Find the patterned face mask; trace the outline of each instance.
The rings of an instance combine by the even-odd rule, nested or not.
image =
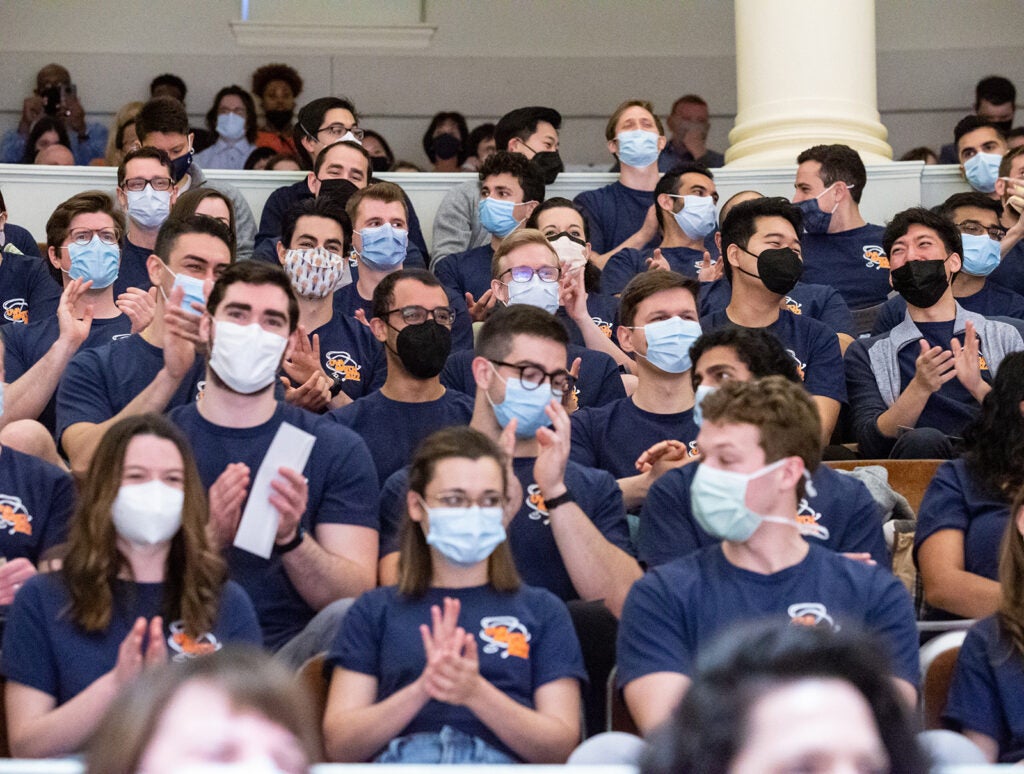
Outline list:
[[[285,255],[283,266],[290,279],[295,292],[304,298],[321,299],[328,297],[337,290],[351,283],[352,279],[349,261],[342,256],[331,252],[322,247],[310,249],[300,249],[288,250]]]

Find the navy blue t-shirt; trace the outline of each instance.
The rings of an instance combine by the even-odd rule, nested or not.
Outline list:
[[[169,413],[170,419],[179,426],[192,443],[202,481],[208,490],[230,463],[241,462],[248,466],[253,480],[280,425],[285,421],[317,437],[302,475],[308,480],[307,508],[301,519],[302,526],[315,537],[316,527],[322,524],[342,524],[378,529],[376,506],[379,494],[376,474],[366,445],[356,433],[320,416],[280,402],[271,420],[255,427],[233,428],[216,425],[202,418],[195,403],[177,407]],[[266,645],[276,651],[305,626],[316,612],[300,595],[289,579],[279,554],[266,559],[232,546],[228,552],[229,573],[250,595],[259,617]]]
[[[774,335],[796,362],[805,387],[811,395],[831,398],[842,403],[848,398],[843,368],[843,357],[835,332],[822,323],[810,317],[781,310],[778,319],[764,330]],[[700,318],[701,330],[708,332],[728,326],[739,327],[729,319],[726,310]]]
[[[327,658],[329,665],[372,676],[378,681],[375,702],[380,702],[417,680],[427,665],[419,626],[431,624],[431,605],[442,606],[446,597],[460,599],[459,625],[476,638],[480,674],[486,681],[520,704],[535,709],[534,694],[543,685],[564,678],[587,680],[579,644],[566,606],[545,590],[524,586],[512,593],[497,592],[490,585],[467,588],[429,588],[422,598],[405,597],[394,586],[375,589],[361,596],[347,613]],[[520,758],[467,708],[431,699],[397,736],[419,733],[438,733],[445,725],[477,738],[513,757]]]
[[[989,275],[988,280],[1004,287],[1020,295],[1024,295],[1024,241],[1018,241],[1002,259],[998,267]]]
[[[163,349],[148,343],[139,333],[121,338],[88,350],[79,351],[67,366],[57,391],[57,442],[68,427],[79,422],[99,424],[115,416],[150,385],[164,365]],[[197,355],[195,362],[168,403],[166,410],[197,400],[201,392],[205,377],[204,357]]]
[[[803,280],[809,283],[829,285],[835,288],[844,298],[850,309],[859,309],[883,303],[892,289],[889,280],[889,261],[882,246],[883,242],[884,227],[866,223],[861,227],[833,234],[800,234],[800,241],[804,266]]]
[[[969,296],[956,297],[956,302],[966,310],[988,317],[1010,317],[1018,319],[1024,318],[1024,297],[1000,285],[987,281],[979,292]],[[880,311],[872,330],[873,336],[890,330],[905,319],[908,307],[902,296],[896,295],[887,301]]]
[[[648,270],[646,260],[654,254],[651,249],[639,250],[628,248],[613,255],[608,261],[602,271],[601,278],[601,289],[604,294],[619,295],[631,279],[637,275]],[[703,260],[703,251],[685,247],[661,247],[661,253],[668,263],[671,270],[696,280]]]
[[[0,451],[0,555],[9,560],[21,557],[27,558],[35,565],[45,551],[66,541],[68,524],[73,511],[75,500],[75,489],[71,477],[61,469],[37,457],[28,455],[9,447],[3,447]]]
[[[919,508],[914,540],[915,561],[921,545],[930,537],[941,530],[952,529],[963,533],[963,566],[966,571],[995,581],[999,581],[998,568],[1001,543],[1010,517],[1010,503],[1006,499],[998,497],[980,484],[968,470],[965,459],[961,458],[945,462],[939,467],[926,490]]]
[[[35,255],[25,255],[9,252],[0,252],[0,321],[0,325],[11,323],[25,324],[53,317],[59,304],[62,288],[52,277],[36,251]]]
[[[904,586],[886,569],[850,559],[812,544],[806,557],[797,564],[772,574],[761,574],[735,566],[727,560],[719,543],[653,569],[631,587],[620,622],[617,649],[617,675],[620,686],[654,672],[673,672],[691,676],[701,647],[710,643],[716,635],[734,625],[759,620],[789,621],[795,624],[833,628],[860,627],[879,636],[888,646],[887,658],[892,673],[915,686],[919,683],[918,640],[913,604]]]
[[[474,401],[470,396],[455,390],[448,390],[437,400],[415,403],[392,400],[378,390],[351,404],[329,412],[326,416],[356,431],[367,444],[374,462],[380,485],[384,483],[391,474],[410,463],[417,447],[426,437],[443,428],[459,425],[467,425],[472,417]]]
[[[473,336],[472,321],[464,297],[456,291],[445,287],[445,292],[448,297],[448,305],[456,315],[452,325],[452,350],[473,349]],[[373,318],[372,300],[363,299],[360,295],[354,278],[352,283],[336,291],[333,298],[333,308],[335,313],[354,318],[357,310],[362,309],[367,320]]]
[[[653,191],[631,189],[617,181],[601,188],[580,193],[574,198],[574,202],[584,211],[589,227],[589,239],[594,253],[603,254],[618,246],[642,227],[648,211],[654,204]],[[653,248],[662,241],[659,233],[644,247]]]
[[[800,282],[783,298],[783,308],[796,315],[806,316],[820,321],[834,332],[843,333],[855,338],[857,334],[852,315],[842,296],[830,286]],[[731,300],[731,285],[724,278],[701,286],[700,301],[700,313],[701,317],[724,312]]]
[[[570,344],[567,348],[568,355],[566,369],[570,368],[577,357],[581,360],[579,375],[575,387],[579,407],[599,406],[625,397],[625,390],[617,365],[613,359],[605,353]],[[472,362],[475,354],[471,349],[452,353],[441,374],[441,381],[445,386],[475,396],[476,387],[472,372]]]
[[[567,572],[550,527],[548,513],[533,476],[534,458],[517,457],[513,461],[513,469],[523,489],[524,503],[507,528],[508,540],[518,572],[526,583],[547,589],[563,600],[577,599],[578,595]],[[628,553],[632,553],[621,493],[614,479],[605,472],[581,466],[569,461],[565,474],[565,484],[574,495],[578,505],[608,541]],[[395,472],[385,483],[380,499],[381,556],[398,551],[402,522],[405,517],[405,500],[408,483],[408,467]]]
[[[955,731],[973,731],[992,737],[998,744],[997,763],[1014,763],[1024,759],[1024,659],[1001,627],[997,617],[993,616],[979,621],[968,632],[960,649],[942,720]]]
[[[125,237],[121,244],[121,255],[118,276],[114,283],[114,299],[131,287],[147,290],[152,286],[146,264],[147,258],[155,252],[151,249],[140,247],[132,243]]]
[[[586,303],[588,312],[591,318],[601,331],[605,335],[614,343],[618,343],[616,329],[619,323],[618,314],[618,299],[603,293],[588,293]],[[554,315],[562,324],[569,336],[570,343],[579,347],[586,347],[583,335],[575,321],[570,318],[564,307],[560,306]]]
[[[578,410],[571,415],[572,439],[570,459],[581,465],[608,471],[617,479],[638,475],[635,462],[641,454],[653,445],[668,439],[678,440],[689,445],[691,457],[697,455],[695,440],[699,429],[693,421],[692,409],[673,414],[657,414],[639,409],[629,396],[605,405]]]
[[[322,367],[328,376],[342,378],[342,390],[353,400],[369,394],[382,386],[386,378],[387,368],[384,348],[367,327],[354,317],[335,313],[328,322],[308,334],[311,341],[314,334],[319,336],[319,344]]]
[[[19,590],[10,609],[4,633],[0,662],[6,679],[38,690],[54,698],[58,706],[66,703],[115,666],[119,649],[138,617],[151,618],[162,613],[163,583],[136,583],[125,580],[115,580],[111,622],[103,631],[86,632],[71,620],[69,613],[70,597],[62,572],[35,575]],[[169,658],[179,661],[217,650],[227,643],[261,644],[261,635],[252,603],[240,587],[229,581],[223,587],[213,632],[201,634],[195,641],[186,636],[180,621],[163,623]]]
[[[4,360],[6,382],[11,383],[21,377],[44,356],[59,337],[59,323],[55,315],[24,326],[7,326],[2,329],[6,348]],[[88,335],[76,354],[76,358],[93,349],[130,335],[131,320],[124,314],[112,318],[94,319]],[[56,412],[58,390],[51,397],[37,419],[53,433],[57,427]]]
[[[4,236],[4,244],[14,245],[21,253],[27,256],[41,257],[41,255],[37,241],[29,231],[23,227],[7,222],[0,233]]]
[[[888,566],[890,561],[882,530],[883,514],[864,484],[851,476],[837,472],[822,464],[811,475],[817,495],[804,494],[797,506],[796,521],[814,523],[829,530],[827,538],[809,534],[805,536],[809,542],[823,546],[835,552],[868,553],[881,566]],[[702,529],[693,516],[690,499],[690,488],[700,463],[695,463],[665,472],[650,488],[640,515],[638,552],[641,560],[650,568],[684,556],[700,548],[720,542]]]
[[[455,291],[464,297],[465,292],[470,292],[477,301],[491,288],[493,249],[489,243],[466,251],[445,256],[434,266],[434,272],[438,279],[445,287]]]

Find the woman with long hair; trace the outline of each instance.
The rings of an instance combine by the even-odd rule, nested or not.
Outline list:
[[[142,670],[173,658],[180,661],[218,650],[224,642],[263,643],[253,606],[241,587],[225,579],[224,561],[208,544],[206,530],[208,515],[206,496],[188,443],[176,428],[159,415],[147,414],[127,418],[113,425],[103,437],[92,460],[69,531],[68,552],[61,571],[33,576],[17,593],[4,632],[2,655],[9,742],[15,757],[54,757],[75,752],[86,741],[120,687],[132,681]]]
[[[993,614],[999,605],[998,563],[1000,542],[1010,516],[1010,505],[1024,483],[1024,353],[1015,353],[1004,358],[976,421],[965,432],[965,452],[960,458],[944,463],[937,471],[925,494],[919,509],[914,552],[923,584],[925,600],[932,607],[961,618],[981,618]]]
[[[1010,511],[1015,516],[1008,520],[1002,542],[999,563],[999,593],[998,608],[995,614],[976,623],[968,633],[961,647],[943,719],[952,728],[961,732],[978,745],[990,762],[1012,763],[1024,760],[1024,490],[1020,490],[1014,500]]]
[[[234,210],[232,200],[218,190],[207,186],[189,190],[179,195],[171,210],[170,218],[181,218],[197,214],[209,216],[221,221],[228,227],[231,235],[230,247],[233,259],[236,253],[236,227]]]
[[[50,116],[42,116],[33,126],[30,131],[25,144],[24,154],[21,163],[26,164],[33,164],[39,152],[52,145],[58,144],[64,146],[70,150],[70,140],[66,129],[60,121]]]
[[[232,85],[219,90],[206,116],[206,125],[211,135],[217,138],[214,144],[197,153],[195,159],[203,169],[243,169],[247,159],[256,146],[257,122],[255,102],[249,93],[237,85]]]
[[[452,427],[431,435],[420,447],[410,468],[397,586],[379,588],[361,596],[345,617],[327,661],[334,667],[324,724],[327,758],[337,761],[373,760],[390,763],[460,763],[563,762],[580,738],[580,681],[585,675],[578,643],[565,605],[548,591],[521,585],[505,537],[505,526],[519,508],[521,497],[508,498],[510,475],[506,457],[490,439],[468,427]]]

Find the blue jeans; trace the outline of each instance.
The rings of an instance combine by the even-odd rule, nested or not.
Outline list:
[[[481,740],[448,726],[443,726],[438,733],[418,733],[397,738],[391,741],[387,749],[376,758],[375,762],[381,763],[466,764],[512,764],[518,761]]]

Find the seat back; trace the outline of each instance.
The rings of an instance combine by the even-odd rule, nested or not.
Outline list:
[[[299,669],[296,675],[296,679],[305,690],[313,703],[314,714],[321,726],[326,708],[330,681],[325,673],[326,661],[326,652],[322,652],[309,658]],[[320,760],[326,760],[325,753],[321,739]]]
[[[934,459],[908,460],[900,459],[878,459],[876,460],[842,460],[826,461],[825,464],[834,469],[851,471],[859,467],[879,466],[887,470],[889,486],[904,497],[916,514],[924,494],[937,469],[946,460]]]
[[[616,684],[617,667],[613,667],[609,674],[606,686],[606,700],[608,731],[616,731],[628,733],[640,736],[640,732],[633,719],[624,698],[623,692]]]
[[[923,723],[925,729],[938,729],[942,727],[941,716],[946,704],[959,651],[967,632],[962,630],[947,632],[928,641],[920,650],[920,657],[922,680],[922,695]]]

